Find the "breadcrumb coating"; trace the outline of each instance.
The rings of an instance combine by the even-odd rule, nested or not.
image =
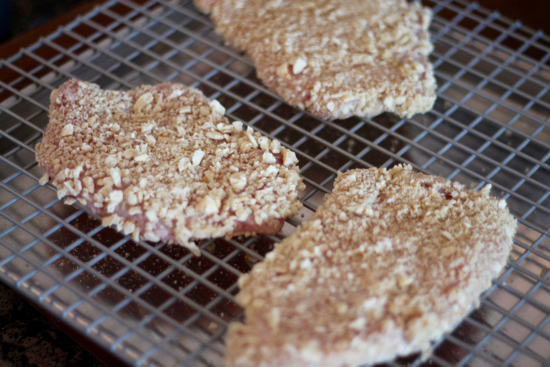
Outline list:
[[[467,190],[461,185],[441,178],[412,172],[410,166],[398,166],[392,169],[351,170],[338,176],[333,192],[310,220],[280,244],[238,282],[241,288],[236,300],[246,309],[246,324],[235,323],[230,326],[227,342],[226,367],[273,366],[343,367],[378,363],[419,351],[430,351],[430,343],[452,329],[479,301],[479,297],[506,263],[517,223],[507,210],[505,201],[489,197],[490,184],[480,191]]]
[[[386,111],[409,117],[416,113],[426,112],[431,109],[435,100],[435,80],[432,67],[426,58],[433,48],[429,40],[428,28],[431,20],[431,11],[417,3],[403,0],[194,0],[197,7],[205,13],[209,13],[216,26],[216,31],[232,44],[246,52],[254,62],[260,79],[287,102],[320,117],[341,119],[351,116],[370,117]]]
[[[125,234],[151,241],[164,241],[178,243],[200,254],[193,240],[242,234],[277,233],[283,225],[285,218],[296,213],[301,206],[296,191],[303,186],[298,167],[296,155],[248,127],[245,132],[242,122],[236,121],[230,124],[224,116],[225,109],[218,101],[210,101],[198,90],[178,84],[167,83],[156,86],[144,86],[128,91],[102,90],[95,84],[69,80],[51,93],[50,120],[41,142],[37,146],[37,161],[47,171],[39,183],[46,184],[50,179],[67,205],[78,201],[103,218],[103,226],[114,226]]]

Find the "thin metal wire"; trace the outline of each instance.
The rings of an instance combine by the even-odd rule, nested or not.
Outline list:
[[[441,5],[446,8],[450,9],[469,18],[477,21],[483,24],[488,25],[486,20],[490,20],[490,27],[515,38],[529,45],[533,44],[533,40],[527,38],[519,33],[510,32],[520,28],[529,29],[518,21],[512,21],[501,15],[496,11],[491,13],[474,2],[469,2],[462,0],[442,0]],[[550,38],[539,31],[540,32],[530,31],[535,34],[537,38],[541,38],[548,42]],[[547,53],[550,53],[550,48],[540,43],[536,46]],[[500,48],[505,52],[514,51],[504,46],[496,43],[492,45]],[[482,18],[474,12],[474,10],[484,12],[487,16],[486,18]],[[509,24],[507,29],[503,27],[493,20],[498,19],[500,22]],[[548,66],[543,64],[538,64],[544,69],[548,69]],[[483,37],[485,41],[492,43],[490,39]],[[464,8],[460,8],[455,4],[461,4]],[[522,58],[528,59],[528,57],[518,54]],[[530,62],[537,62],[529,57]],[[494,17],[490,15],[494,13]],[[470,33],[466,29],[466,33]]]
[[[13,219],[7,216],[0,212],[0,215],[9,220],[16,223],[20,229],[22,228],[57,250],[58,252],[62,254],[66,257],[73,258],[68,255],[68,251],[72,250],[71,248],[63,249],[58,248],[58,246],[52,243],[41,235],[26,228],[26,226],[22,223],[17,222]],[[131,299],[136,302],[139,302],[139,299],[135,298],[139,295],[137,292],[132,295],[128,293],[123,287],[119,287],[119,290],[126,294],[124,296],[130,296]],[[90,271],[90,266],[80,262],[81,261],[77,259],[72,260],[79,265],[84,269]],[[20,195],[12,190],[1,184],[0,186],[11,193],[25,200],[25,197]],[[107,283],[114,287],[118,287],[112,280],[102,276],[98,276]],[[67,222],[59,220],[65,227],[69,226]],[[82,233],[82,237],[88,240],[91,239],[87,236]],[[172,322],[173,324],[173,321],[167,318],[165,321]],[[181,325],[174,324],[174,327],[181,327]],[[137,269],[134,266],[134,270],[140,270],[139,268]],[[206,310],[198,308],[203,312]],[[106,250],[106,252],[110,253],[110,250]],[[67,278],[63,281],[67,282]],[[222,324],[225,321],[221,320]],[[21,257],[25,258],[23,254]],[[40,268],[44,267],[43,264]],[[155,309],[149,306],[153,310]],[[71,310],[70,308],[66,312]],[[214,319],[218,319],[215,316]],[[116,343],[112,344],[116,346]],[[190,335],[193,336],[192,332]],[[161,314],[160,316],[165,316]]]
[[[42,235],[30,229],[24,224],[9,216],[0,211],[0,216],[8,220],[49,246],[54,249],[60,254],[64,255],[65,258],[69,258],[78,265],[82,269],[93,273],[104,282],[115,288],[134,302],[138,302],[146,307],[149,307],[137,298],[138,294],[129,292],[111,279],[96,271],[88,264],[83,262],[77,258],[70,256],[70,252],[73,248],[69,247],[65,249],[61,248]],[[0,188],[5,190],[34,206],[39,208],[23,196],[3,184],[0,184]],[[94,240],[86,234],[80,232],[81,239],[78,241],[81,242],[85,239],[90,242],[94,242]],[[73,227],[71,226],[64,220],[56,218],[64,227],[72,230]],[[62,284],[68,283],[69,281],[66,276],[65,280],[61,278],[55,278]],[[41,269],[45,267],[43,264],[33,264],[37,269]],[[109,249],[104,248],[104,251],[112,256],[113,252]],[[31,260],[27,259],[24,254],[19,255],[31,263]],[[132,270],[137,271],[142,270],[135,266],[134,266]],[[219,322],[225,323],[225,321],[214,317]],[[122,324],[126,324],[121,319],[117,319]],[[167,318],[165,321],[171,322],[171,320]],[[89,301],[88,296],[83,298]],[[151,310],[155,310],[153,307],[149,306]],[[99,244],[98,242],[98,247],[104,247]],[[175,328],[180,325],[174,324]],[[200,306],[198,309],[204,311]],[[65,311],[70,311],[73,309],[69,309]],[[124,259],[127,262],[124,258],[120,258],[120,260]],[[23,281],[27,279],[22,278]],[[48,214],[48,212],[42,212]],[[83,297],[81,293],[79,295]],[[148,275],[150,274],[143,272]]]
[[[37,96],[57,87],[64,80],[86,74],[88,80],[129,89],[142,82],[188,79],[194,86],[207,88],[212,98],[230,98],[234,103],[226,109],[229,117],[237,120],[243,107],[255,112],[243,121],[275,140],[290,133],[299,138],[281,144],[297,151],[308,188],[302,199],[306,208],[313,212],[320,203],[320,195],[329,192],[337,171],[355,167],[386,166],[402,162],[411,163],[416,169],[468,181],[478,188],[488,183],[523,206],[510,206],[519,214],[518,221],[538,237],[534,240],[519,236],[514,243],[522,251],[481,298],[481,306],[501,316],[494,325],[469,317],[463,321],[485,336],[475,343],[450,334],[436,343],[432,361],[443,366],[466,365],[479,360],[492,365],[511,364],[523,355],[544,366],[546,358],[530,348],[531,341],[543,337],[550,347],[550,333],[544,328],[550,317],[550,308],[538,295],[550,288],[550,279],[533,271],[526,259],[550,262],[550,255],[542,243],[549,231],[550,223],[536,219],[550,213],[548,181],[541,178],[549,172],[550,142],[545,136],[550,114],[547,84],[541,73],[549,76],[550,38],[461,0],[442,0],[434,3],[435,18],[432,27],[436,50],[433,54],[435,73],[439,81],[439,105],[425,118],[384,120],[354,119],[353,124],[322,120],[295,109],[284,117],[277,111],[286,106],[276,95],[254,80],[251,60],[220,43],[208,18],[196,12],[189,1],[163,3],[153,0],[140,4],[124,0],[105,3],[0,64],[0,68],[18,74],[12,81],[0,81],[0,91],[15,97],[8,103],[0,100],[0,164],[14,171],[4,178],[0,171],[0,225],[7,223],[0,233],[0,246],[10,254],[0,259],[0,278],[26,294],[32,289],[40,306],[50,310],[130,364],[157,365],[217,365],[223,354],[223,338],[229,319],[242,317],[242,311],[231,304],[238,285],[234,282],[220,287],[214,279],[222,274],[236,278],[243,272],[238,264],[246,257],[255,261],[264,259],[256,247],[260,239],[222,241],[230,250],[218,255],[211,251],[219,241],[206,241],[200,244],[209,267],[198,271],[190,265],[195,261],[191,253],[172,259],[165,245],[153,246],[139,241],[140,256],[130,259],[120,254],[129,239],[124,237],[107,246],[98,237],[103,228],[95,224],[83,231],[70,224],[88,214],[79,206],[69,215],[57,213],[58,199],[37,203],[32,195],[39,189],[36,163],[19,157],[26,154],[34,155],[33,145],[44,130],[33,123],[47,112],[46,100]],[[81,299],[62,306],[62,312],[53,308],[49,300],[69,289]],[[101,311],[83,327],[72,316],[88,303]],[[523,341],[516,341],[501,330],[514,321],[530,332]],[[547,316],[534,325],[517,312],[527,304]],[[128,329],[113,338],[93,331],[113,321]],[[443,340],[467,353],[458,360],[449,364]],[[64,248],[50,240],[58,231],[67,231],[76,237]],[[165,281],[177,271],[190,280],[176,291]],[[84,291],[74,286],[84,274],[93,274],[99,281]],[[85,261],[72,254],[86,245],[99,250],[98,255]],[[46,290],[32,286],[33,280],[44,273],[56,282]],[[49,246],[55,253],[38,263],[34,257],[40,242]],[[108,305],[101,302],[103,292],[111,288],[125,298]],[[121,265],[114,273],[104,274],[96,267],[109,258]],[[67,258],[77,267],[61,274],[52,273],[53,266]],[[124,311],[134,303],[146,312],[137,321],[127,318]],[[169,312],[180,304],[195,311],[178,321]],[[507,307],[492,295],[504,293],[520,300],[512,308]],[[41,233],[32,226],[43,214],[54,224]],[[21,230],[34,238],[15,247],[9,244]],[[143,279],[133,291],[122,284],[132,273]],[[146,301],[149,291],[160,290],[166,297],[153,305]],[[38,66],[27,72],[17,65],[21,57],[38,62]],[[162,261],[163,267],[154,273],[142,267],[153,258]],[[532,45],[546,54],[535,61],[524,54]],[[517,273],[531,286],[524,290],[512,285]],[[203,286],[212,296],[204,301],[191,295]],[[22,217],[12,217],[13,209],[23,205],[32,209]],[[18,275],[17,259],[26,260],[32,269]],[[522,43],[513,50],[503,44],[508,36]],[[529,165],[527,172],[519,170],[512,163],[519,158]],[[501,32],[495,39],[489,39],[481,33],[488,28]],[[510,116],[506,122],[492,112],[503,107]],[[538,127],[529,131],[516,124],[525,119]],[[499,128],[489,134],[478,128],[487,122]],[[262,128],[266,118],[279,126],[270,132]],[[470,101],[483,101],[482,108],[469,113]],[[478,24],[470,30],[461,25],[462,20],[474,20]],[[498,342],[513,350],[510,354],[491,345]],[[64,37],[75,41],[67,48],[57,41]],[[441,12],[450,10],[454,14],[451,19],[438,18]],[[506,134],[523,141],[510,147]],[[47,57],[39,51],[46,46],[56,53]],[[379,132],[375,138],[364,136],[368,128]],[[18,181],[31,179],[32,185],[19,188]],[[2,117],[10,118],[13,124],[3,129]],[[346,148],[350,141],[360,145],[359,151]],[[265,240],[276,243],[281,236],[263,236]],[[288,221],[290,227],[300,225],[300,217]],[[33,87],[24,91],[17,85],[30,82]],[[492,71],[486,75],[479,63],[489,65]],[[100,23],[98,15],[112,19],[108,24]],[[18,110],[16,106],[33,106],[33,111]],[[511,82],[502,76],[504,72],[518,79]],[[391,141],[400,143],[397,149],[387,147]],[[448,154],[459,148],[460,159]],[[249,88],[249,93],[237,92],[239,86]],[[485,142],[479,145],[469,143],[474,138]],[[467,92],[456,98],[457,87]],[[543,155],[531,155],[535,146]],[[513,98],[523,98],[526,102],[516,104]],[[463,119],[463,111],[475,117]],[[480,173],[475,164],[489,170]],[[384,158],[374,163],[373,154]],[[82,25],[92,32],[80,33]],[[123,15],[115,5],[125,6]],[[210,68],[208,72],[196,69],[200,66]],[[222,310],[231,310],[231,317],[223,314]],[[497,157],[490,149],[504,152]],[[11,199],[1,201],[4,194],[9,194]],[[513,185],[501,178],[508,175]],[[134,341],[139,335],[146,343]],[[490,88],[506,90],[500,94]],[[246,68],[239,71],[236,62]],[[227,78],[223,84],[215,78]],[[406,135],[411,128],[415,136]],[[337,156],[338,165],[330,161]]]
[[[234,74],[230,70],[226,68],[222,68],[204,58],[199,58],[203,61],[208,65],[214,67],[218,67],[226,73],[238,79],[238,75]],[[482,159],[495,164],[506,170],[515,174],[517,174],[517,172],[507,167],[500,164],[500,162],[496,162],[489,158],[482,155]],[[545,189],[550,188],[541,184],[540,182],[533,180],[526,176],[520,174],[520,177],[524,178],[529,182],[535,185],[540,186]],[[538,163],[538,161],[525,154],[521,154],[521,152],[517,152],[516,154],[530,161]],[[178,47],[175,43],[171,42],[163,37],[161,41],[173,47]],[[431,133],[440,138],[450,141],[450,139],[436,132],[432,131]],[[152,37],[158,37],[158,35],[152,32],[143,29],[143,33],[151,36]],[[423,129],[428,130],[424,125],[418,123],[413,120],[412,123],[416,126]],[[109,11],[105,11],[104,13],[110,16],[114,17],[117,15]],[[132,25],[125,21],[121,19],[121,23],[127,26],[132,27]],[[496,141],[492,141],[496,144],[500,146],[505,146],[501,143]],[[475,154],[471,149],[465,147],[465,150]],[[92,25],[92,22],[83,21],[84,24]],[[473,130],[474,134],[478,131]],[[99,31],[100,29],[93,25]],[[111,34],[106,32],[106,34],[111,35]],[[481,132],[477,134],[482,135]],[[471,129],[468,131],[472,131]]]
[[[213,67],[217,67],[218,69],[223,71],[228,74],[232,74],[231,71],[202,58],[200,56],[189,53],[192,56],[199,58],[203,62]],[[543,186],[540,182],[530,179],[531,178],[520,174],[525,180],[535,185],[540,186],[545,189],[548,189],[548,186]],[[518,175],[517,172],[503,165],[499,162],[491,162],[506,170]],[[540,206],[535,203],[529,202],[539,209],[550,213],[550,209]],[[356,138],[363,143],[370,144],[371,143],[359,137],[350,134],[350,136]],[[131,5],[135,11],[139,8],[127,1],[121,1],[130,7]],[[158,35],[146,30],[143,30],[143,33],[151,36],[152,37],[158,36]],[[177,48],[177,45],[176,45],[163,38],[162,42]],[[106,11],[105,13],[113,17],[116,15],[111,12]],[[490,162],[492,161],[485,156],[481,156],[481,158]],[[158,16],[156,17],[150,14],[146,14],[152,17],[159,22]],[[414,124],[421,128],[425,128],[422,124]],[[512,195],[515,194],[511,191],[507,191],[505,190],[508,194]],[[419,145],[412,145],[418,148],[425,150]],[[155,57],[154,53],[148,53],[149,56]],[[337,125],[335,126],[330,126],[338,129],[340,127]],[[178,65],[169,65],[175,67],[173,68],[178,68]],[[139,45],[133,44],[131,46],[140,47]],[[142,47],[140,51],[146,52]],[[241,98],[237,97],[237,99],[243,102]],[[235,98],[236,96],[230,94],[231,97]],[[304,131],[300,129],[299,131],[304,134]],[[465,150],[469,150],[469,148],[463,147]],[[128,24],[123,21],[124,25],[128,25]],[[89,25],[92,24],[89,22],[85,22]],[[392,155],[389,151],[388,153],[393,157],[393,153]],[[166,25],[172,26],[172,23]],[[231,75],[237,78],[237,75]],[[347,133],[347,131],[343,130],[344,133]],[[433,130],[432,133],[437,134]],[[214,86],[218,89],[220,87]],[[270,117],[276,117],[271,115],[270,115]],[[543,141],[541,144],[545,144]],[[119,39],[118,39],[120,41],[124,41]],[[251,63],[248,61],[249,65]],[[140,7],[144,8],[145,6]],[[112,34],[106,33],[110,35]],[[548,147],[550,148],[550,144]],[[292,147],[296,148],[295,146]],[[192,76],[195,77],[195,75]],[[318,163],[318,161],[315,162]]]
[[[449,22],[434,21],[442,24],[441,28],[437,34],[441,42],[451,47],[444,55],[444,61],[461,68],[465,66],[469,67],[468,72],[483,78],[483,79],[531,100],[534,98],[543,106],[550,107],[547,103],[518,89],[518,85],[508,85],[497,79],[496,76],[503,71],[505,71],[520,78],[522,82],[528,81],[545,89],[548,87],[537,78],[531,75],[540,69],[540,64],[535,66],[524,74],[509,66],[512,62],[518,60],[522,61],[526,59],[513,52],[508,58],[499,62],[494,58],[489,57],[490,52],[497,52],[501,50],[507,54],[511,54],[511,50],[494,48],[496,44],[478,35],[479,31],[485,28],[487,25],[482,23],[484,27],[470,31],[464,29],[457,24],[462,18],[456,18]],[[482,61],[496,68],[491,74],[485,74],[471,68],[480,61]],[[472,60],[465,64],[457,62],[450,57],[458,51],[472,57]],[[476,52],[468,47],[468,43],[474,42],[478,39],[488,45],[480,52]],[[445,38],[446,33],[453,29],[465,35],[459,42],[453,37]],[[498,41],[504,38],[508,34],[504,33],[494,41]],[[433,55],[440,56],[437,50]],[[546,61],[548,57],[547,55],[541,62]],[[460,49],[455,46],[462,46]]]
[[[131,262],[114,251],[113,248],[115,249],[126,242],[129,238],[124,238],[118,242],[118,247],[117,245],[107,248],[102,244],[85,233],[80,231],[74,227],[69,225],[68,221],[60,218],[46,211],[41,211],[45,214],[81,237],[79,243],[85,240],[104,250],[104,256],[109,255],[123,264],[127,266],[134,265],[133,270],[151,281],[155,280],[155,277],[140,268],[135,266],[145,259],[138,258],[135,262]],[[153,254],[168,262],[173,266],[173,271],[176,267],[197,279],[201,279],[200,282],[207,285],[227,298],[233,300],[233,296],[206,280],[200,275],[185,267],[179,267],[179,264],[161,252],[154,248],[150,248],[150,253],[146,254],[147,258]],[[36,209],[41,210],[40,206],[36,204],[23,195],[15,191],[2,183],[0,183],[0,187]],[[158,285],[174,296],[178,296],[178,293],[163,283]],[[30,234],[42,239],[40,234],[29,230]],[[214,319],[219,322],[225,323],[225,321],[218,318],[217,316],[213,315]],[[92,270],[88,263],[83,269],[88,271]],[[146,290],[139,289],[133,296],[138,295]],[[147,247],[152,247],[144,242],[140,241],[140,245]],[[189,304],[193,307],[196,307],[199,311],[204,309],[197,305]],[[0,157],[1,161],[11,164],[11,162],[7,161]],[[188,255],[187,259],[191,258],[192,255]],[[126,297],[131,293],[125,293]]]
[[[75,77],[75,76],[56,67],[49,62],[31,53],[29,53],[24,50],[22,52],[28,56],[41,62],[62,74],[63,74],[69,77]],[[305,158],[315,161],[318,165],[326,169],[336,172],[333,168],[329,166],[306,154],[302,153]],[[110,70],[107,70],[103,73],[113,77],[116,80],[123,85],[127,87],[132,87],[132,84],[129,83],[120,79],[110,72]],[[314,182],[306,178],[305,177],[305,182],[317,187],[318,189],[327,190],[319,186]],[[98,67],[91,63],[85,62],[86,65],[92,67],[98,71],[102,71],[101,68]],[[64,50],[57,46],[46,41],[46,43],[61,52],[64,52]],[[20,72],[24,72],[22,70],[12,65],[8,65],[6,66]],[[42,84],[42,82],[31,76],[28,77],[37,83]],[[71,54],[68,56],[73,56],[74,59],[80,60],[79,56]],[[300,131],[308,135],[311,135],[310,132],[300,129]],[[13,91],[13,88],[6,86],[6,89]],[[290,124],[286,120],[280,120],[288,124]],[[356,157],[350,155],[351,159],[356,159]],[[271,135],[264,132],[264,135],[272,136]],[[284,142],[282,144],[288,147]],[[113,65],[113,70],[115,67]]]

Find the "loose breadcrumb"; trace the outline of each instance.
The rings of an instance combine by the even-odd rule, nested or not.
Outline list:
[[[247,53],[255,64],[259,78],[286,101],[315,115],[326,118],[345,118],[353,115],[367,117],[386,111],[394,112],[402,116],[410,116],[416,113],[430,111],[435,100],[435,81],[432,68],[426,57],[433,50],[429,40],[428,28],[431,20],[431,11],[418,3],[401,0],[194,0],[197,7],[205,13],[209,13],[216,26],[216,30],[230,42]]]
[[[43,185],[51,178],[60,199],[67,197],[67,203],[74,203],[74,198],[103,218],[103,226],[115,226],[119,231],[145,240],[175,242],[187,247],[198,255],[199,251],[192,240],[241,234],[276,233],[281,229],[285,218],[296,213],[301,206],[296,191],[303,186],[295,159],[290,160],[283,158],[289,153],[276,141],[271,141],[250,129],[243,131],[241,121],[230,124],[223,115],[225,110],[218,101],[209,102],[200,91],[183,85],[166,83],[156,86],[144,86],[127,92],[103,90],[94,84],[70,80],[51,93],[50,120],[42,141],[37,146],[37,161],[47,171],[40,181]],[[252,145],[250,138],[265,141],[262,148]],[[273,158],[266,161],[262,157],[267,153]]]
[[[243,275],[238,282],[241,288],[236,300],[245,308],[247,322],[231,324],[227,341],[226,367],[309,366],[338,367],[377,363],[419,351],[429,352],[430,343],[454,327],[473,305],[478,305],[480,293],[486,289],[505,264],[511,248],[516,222],[506,208],[505,202],[489,196],[489,185],[480,191],[466,190],[462,185],[437,177],[413,173],[410,166],[398,166],[392,169],[352,170],[338,176],[333,192],[310,220],[268,254],[264,262],[257,264],[248,275]]]

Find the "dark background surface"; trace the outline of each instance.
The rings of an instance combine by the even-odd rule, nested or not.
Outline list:
[[[532,28],[545,31],[546,34],[550,34],[550,0],[478,0],[477,2],[481,5],[489,9],[498,11],[505,16],[514,20],[521,20],[526,25]]]
[[[0,0],[0,44],[54,19],[70,10],[82,5],[92,3],[92,0]],[[477,2],[483,6],[493,10],[497,10],[504,15],[515,20],[520,20],[525,24],[536,29],[541,29],[550,34],[550,0],[478,0]]]
[[[8,287],[0,283],[0,367],[24,367],[45,366],[57,367],[68,366],[91,367],[104,367],[102,363],[59,329],[51,320],[44,316]],[[35,42],[39,37],[52,31],[56,27],[45,28],[46,25],[52,25],[56,18],[73,11],[85,12],[97,1],[89,0],[0,0],[0,57],[6,57],[23,47]],[[481,5],[492,10],[498,9],[500,13],[514,20],[518,19],[531,28],[541,29],[550,35],[550,0],[477,0]]]
[[[39,366],[58,367],[70,366],[87,367],[104,367],[96,358],[74,341],[21,297],[2,283],[0,283],[0,367],[35,367]]]
[[[57,17],[71,9],[90,2],[89,0],[0,0],[0,43],[6,41]]]

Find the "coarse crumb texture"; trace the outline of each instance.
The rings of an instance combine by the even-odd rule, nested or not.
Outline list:
[[[410,3],[404,0],[194,0],[197,7],[205,13],[209,13],[216,26],[216,31],[237,47],[245,51],[254,62],[260,79],[289,103],[323,118],[345,118],[353,115],[365,117],[373,116],[385,111],[394,112],[401,116],[430,111],[435,100],[435,81],[431,65],[426,58],[432,49],[428,31],[432,12],[417,2]]]
[[[431,343],[453,328],[473,305],[478,305],[480,293],[486,289],[505,264],[511,248],[516,222],[507,210],[505,201],[489,197],[490,184],[480,191],[465,189],[462,185],[437,177],[412,172],[410,166],[398,166],[392,169],[352,170],[338,176],[333,192],[310,220],[268,254],[265,260],[240,278],[237,300],[246,310],[246,324],[235,323],[230,326],[227,344],[226,366],[252,367],[287,366],[355,366],[366,363],[377,363],[418,351],[429,352]]]
[[[301,206],[296,192],[302,185],[295,154],[249,128],[244,131],[242,122],[235,121],[230,125],[224,115],[225,110],[217,100],[210,102],[199,90],[181,85],[167,83],[156,86],[144,86],[127,92],[102,90],[95,84],[69,80],[51,93],[50,120],[42,141],[37,146],[37,161],[47,171],[40,184],[44,184],[51,178],[60,198],[65,198],[68,204],[78,201],[103,218],[103,226],[114,225],[120,231],[146,240],[174,242],[190,248],[196,255],[200,252],[192,240],[241,234],[276,233],[281,229],[285,218],[296,213]]]

